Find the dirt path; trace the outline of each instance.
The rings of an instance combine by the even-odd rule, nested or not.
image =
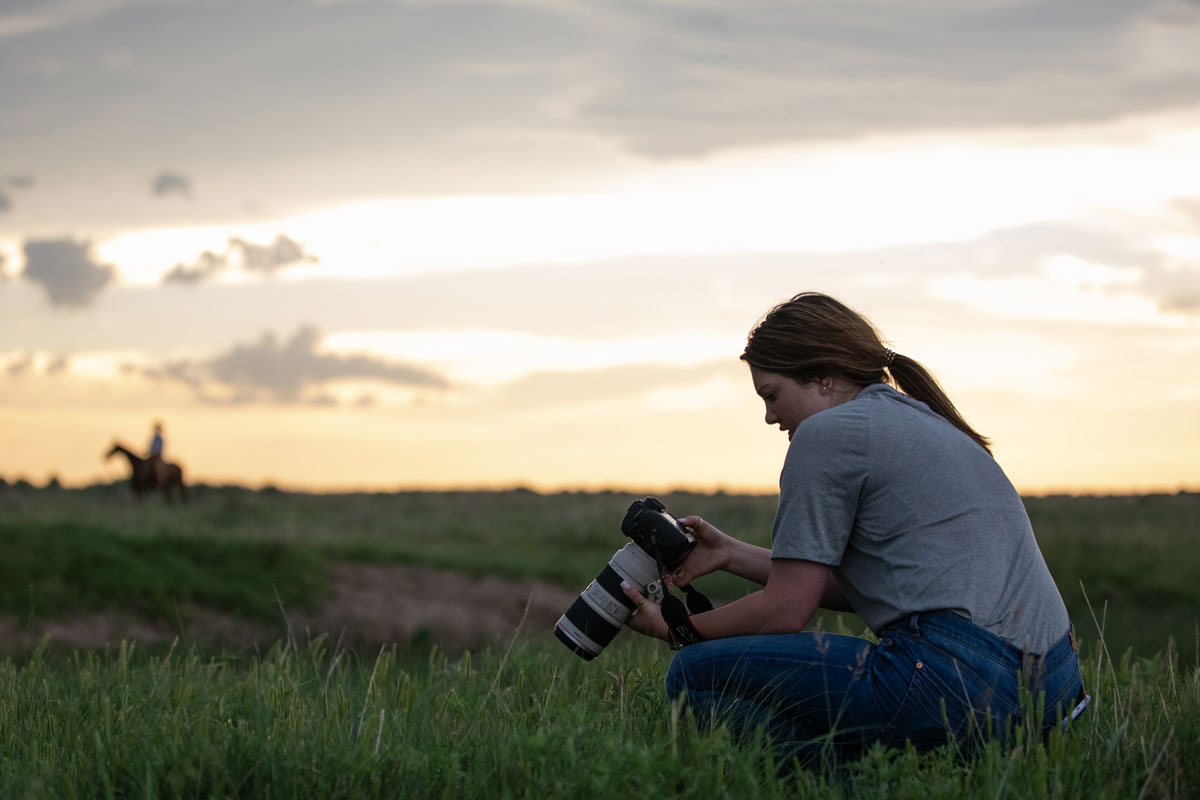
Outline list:
[[[324,633],[330,646],[356,647],[391,644],[403,646],[417,638],[454,651],[510,639],[520,626],[521,635],[546,635],[578,593],[535,581],[509,581],[494,577],[476,578],[457,573],[400,566],[347,563],[334,567],[334,596],[315,614],[290,613],[275,626],[258,624],[195,606],[183,606],[183,628],[124,612],[89,612],[53,620],[37,621],[27,628],[13,615],[0,615],[0,649],[7,652],[29,651],[45,638],[55,647],[92,648],[127,640],[151,643],[170,642],[179,634],[182,642],[238,649],[291,637],[302,644]]]

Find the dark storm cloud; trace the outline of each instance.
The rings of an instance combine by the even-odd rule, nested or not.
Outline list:
[[[177,172],[163,171],[154,178],[151,185],[152,194],[157,197],[161,197],[173,194],[191,196],[191,180],[186,176]]]
[[[236,269],[269,277],[281,269],[303,262],[317,263],[318,258],[305,252],[303,246],[283,234],[279,234],[272,242],[266,245],[260,245],[237,238],[229,239],[227,250],[223,253],[203,252],[194,264],[188,265],[178,263],[162,277],[162,284],[196,285],[213,278],[227,269]]]
[[[102,290],[116,279],[116,270],[114,266],[100,263],[92,255],[90,242],[77,242],[71,239],[27,241],[24,246],[25,265],[21,274],[23,278],[39,285],[46,291],[51,306],[78,308],[88,306]]]
[[[307,326],[299,328],[288,340],[281,341],[270,333],[263,334],[258,341],[248,344],[236,344],[229,350],[210,359],[172,361],[142,372],[148,377],[179,382],[191,387],[202,399],[226,403],[269,402],[287,404],[331,405],[336,401],[322,388],[328,383],[341,380],[367,380],[402,386],[441,389],[449,387],[445,378],[425,368],[386,360],[372,356],[323,353],[317,350],[322,336],[316,329]]]

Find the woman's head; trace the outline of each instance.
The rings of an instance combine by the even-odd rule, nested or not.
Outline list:
[[[801,383],[808,383],[823,377],[839,377],[861,386],[887,381],[886,367],[892,354],[884,345],[878,332],[867,319],[828,295],[806,291],[772,308],[750,333],[742,359],[758,369],[787,376]]]
[[[741,358],[760,372],[774,373],[804,384],[827,379],[838,379],[859,387],[888,381],[889,372],[897,388],[927,405],[990,453],[989,441],[967,424],[931,374],[919,362],[886,348],[879,332],[866,318],[830,296],[814,292],[804,292],[772,308],[751,331]]]

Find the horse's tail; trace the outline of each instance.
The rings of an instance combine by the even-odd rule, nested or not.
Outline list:
[[[184,472],[182,467],[176,464],[166,464],[167,474],[164,486],[164,492],[169,494],[170,489],[172,485],[177,486],[180,494],[180,499],[184,501],[188,501],[188,491],[187,486],[184,480]]]

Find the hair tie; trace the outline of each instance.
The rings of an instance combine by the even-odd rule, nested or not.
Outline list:
[[[884,348],[884,366],[889,368],[897,354],[892,350],[888,348]]]

